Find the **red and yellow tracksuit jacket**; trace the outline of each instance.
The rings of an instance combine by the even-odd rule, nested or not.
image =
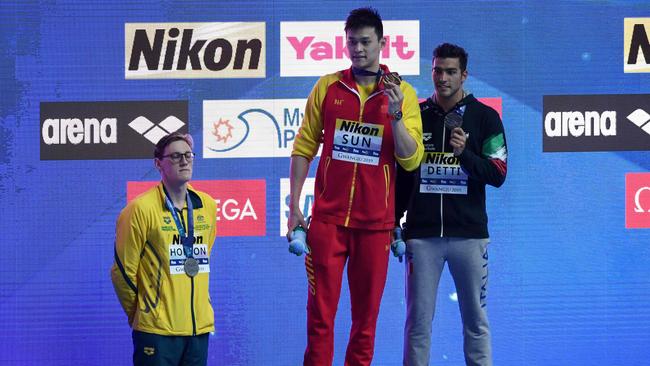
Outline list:
[[[118,298],[128,318],[129,323],[134,330],[169,336],[192,336],[214,331],[214,315],[208,291],[209,283],[209,258],[216,234],[216,202],[208,194],[188,188],[189,196],[193,203],[194,231],[195,242],[193,246],[195,257],[202,257],[207,265],[202,264],[200,272],[192,279],[183,272],[179,253],[183,253],[182,245],[179,241],[179,235],[171,213],[165,205],[165,195],[162,182],[137,197],[122,210],[117,221],[115,247],[115,261],[111,270],[111,277]],[[187,225],[187,208],[182,209],[182,220]]]
[[[368,95],[356,84],[351,68],[321,77],[309,96],[302,125],[293,147],[292,155],[303,156],[311,161],[316,154],[322,141],[323,147],[315,183],[315,201],[312,211],[313,219],[347,227],[380,230],[390,229],[395,225],[394,212],[394,181],[396,160],[407,172],[417,168],[423,154],[421,118],[416,94],[411,85],[404,81],[399,85],[405,97],[402,106],[403,120],[408,132],[417,144],[417,149],[411,156],[403,158],[396,157],[391,123],[392,117],[388,112],[388,97],[383,94],[383,82]],[[384,73],[390,72],[385,65],[380,65]]]

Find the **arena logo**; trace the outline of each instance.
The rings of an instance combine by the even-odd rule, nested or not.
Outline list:
[[[650,109],[650,95],[566,95],[562,96],[543,96],[543,152],[596,151],[650,150],[650,115],[645,111]]]
[[[193,188],[206,193],[215,199],[217,206],[217,236],[266,236],[266,182],[262,180],[197,180],[189,182]],[[127,201],[131,200],[157,184],[159,182],[127,182]]]
[[[624,18],[624,73],[646,73],[650,72],[650,18]]]
[[[305,99],[268,99],[264,100],[204,100],[203,105],[203,158],[274,157],[289,157],[292,150],[293,142],[296,137],[304,116]]]
[[[49,118],[44,120],[41,129],[43,141],[46,145],[75,144],[113,144],[117,143],[117,118],[104,118],[100,120],[96,118],[83,118],[83,120],[78,118]]]
[[[650,173],[628,173],[626,176],[625,211],[625,216],[626,228],[630,229],[635,228],[650,228]]]
[[[289,213],[290,195],[289,197],[290,189],[290,182],[288,178],[282,178],[280,181],[280,206],[281,208],[279,234],[281,236],[285,236],[287,232],[287,228]],[[309,217],[311,214],[314,201],[314,190],[315,178],[306,178],[302,188],[299,205],[305,218]]]
[[[125,23],[125,79],[173,79],[196,78],[262,78],[266,76],[265,61],[265,22],[226,22],[222,23]]]
[[[129,102],[41,102],[40,107],[41,131],[40,152],[41,160],[123,159],[140,158],[151,158],[153,154],[153,147],[160,138],[174,131],[187,132],[188,101],[131,101]]]
[[[328,21],[317,22],[281,22],[280,31],[281,77],[295,76],[318,76],[350,67],[350,62],[344,30],[344,22]],[[419,20],[410,21],[384,21],[384,36],[386,40],[386,44],[380,55],[381,62],[387,64],[390,69],[398,72],[403,75],[419,75]]]
[[[571,136],[575,137],[586,136],[616,136],[616,111],[603,111],[602,114],[596,111],[588,111],[584,112],[576,111],[554,112],[552,111],[547,113],[544,122],[544,129],[546,136],[553,137],[561,137]]]
[[[154,123],[144,116],[140,116],[129,123],[129,126],[148,140],[155,145],[161,138],[169,134],[177,131],[185,125],[183,121],[174,116],[169,116],[159,123]]]

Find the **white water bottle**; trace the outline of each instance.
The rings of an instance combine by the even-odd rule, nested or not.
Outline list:
[[[306,242],[306,233],[305,229],[301,226],[297,226],[291,233],[290,235],[289,252],[295,254],[296,256],[300,256],[304,253],[309,254],[309,249]]]

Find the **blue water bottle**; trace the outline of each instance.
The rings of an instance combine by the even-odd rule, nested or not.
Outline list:
[[[306,242],[306,233],[305,229],[301,226],[297,226],[290,234],[289,252],[295,254],[296,256],[300,256],[304,253],[309,254],[309,249]]]
[[[402,262],[404,256],[406,251],[406,245],[402,237],[402,228],[398,226],[393,229],[393,241],[391,244],[391,249],[395,257],[398,257],[400,262]]]

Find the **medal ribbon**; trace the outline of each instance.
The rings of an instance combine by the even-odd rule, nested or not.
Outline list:
[[[175,223],[180,236],[186,258],[193,258],[193,251],[192,253],[193,245],[194,233],[193,210],[193,205],[188,193],[186,194],[186,198],[188,214],[188,234],[186,237],[186,232],[179,217],[178,213],[171,201],[165,189],[165,203],[168,209],[171,213]]]
[[[372,72],[364,69],[360,69],[355,67],[352,67],[352,71],[354,75],[361,76],[375,76],[376,78],[376,82],[379,81],[380,77],[383,75],[383,71],[380,66],[379,71],[375,72]]]

